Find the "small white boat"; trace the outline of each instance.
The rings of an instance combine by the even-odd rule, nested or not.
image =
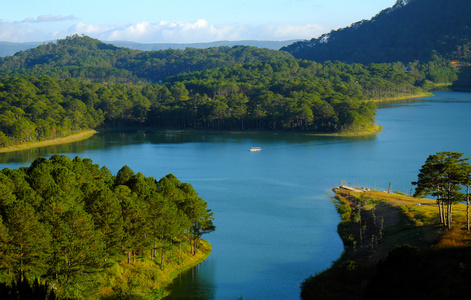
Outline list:
[[[253,147],[248,150],[251,152],[255,152],[263,150],[261,148],[261,147]]]

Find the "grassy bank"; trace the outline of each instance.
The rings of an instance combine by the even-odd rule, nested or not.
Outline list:
[[[414,95],[411,95],[396,97],[387,98],[383,99],[375,99],[372,101],[376,102],[379,102],[394,101],[410,99],[415,98],[427,97],[434,96],[432,93],[428,92],[426,93]]]
[[[354,131],[348,132],[350,131],[345,132],[335,133],[321,134],[323,133],[317,134],[310,134],[308,135],[319,136],[323,136],[342,137],[356,137],[374,135],[382,131],[382,126],[376,125],[374,125],[371,129],[363,131]]]
[[[457,284],[471,280],[471,234],[465,229],[466,213],[466,205],[454,205],[453,213],[454,221],[451,231],[439,224],[438,208],[434,200],[414,198],[399,194],[374,191],[351,191],[344,189],[337,189],[334,201],[342,220],[338,227],[339,234],[344,242],[345,250],[341,258],[330,268],[305,280],[301,286],[302,299],[372,299],[402,297],[409,299],[442,299],[452,295],[460,299],[471,292],[471,286]]]
[[[96,299],[161,299],[169,294],[167,288],[179,274],[199,264],[209,257],[212,249],[210,244],[206,241],[202,240],[199,249],[195,255],[189,254],[188,245],[182,245],[185,251],[179,262],[177,259],[177,253],[174,253],[172,257],[166,259],[163,266],[160,265],[159,259],[141,258],[132,263],[128,264],[127,259],[123,255],[123,260],[118,264],[114,264],[106,273],[98,275],[96,279],[99,283],[100,287],[98,295],[90,295]]]
[[[88,130],[79,133],[71,135],[66,137],[49,140],[38,142],[30,143],[26,143],[10,147],[0,148],[0,153],[12,152],[30,149],[47,146],[63,144],[84,140],[89,138],[98,132],[94,130]]]

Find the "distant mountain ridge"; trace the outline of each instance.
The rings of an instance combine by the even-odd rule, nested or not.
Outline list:
[[[118,41],[106,42],[119,47],[126,47],[131,49],[147,51],[171,49],[178,49],[183,50],[187,48],[196,48],[201,49],[215,47],[226,46],[231,47],[240,45],[241,46],[251,46],[259,48],[265,48],[273,50],[278,50],[283,47],[285,47],[299,40],[273,41],[249,40],[244,40],[240,41],[220,41],[200,43],[142,43],[123,41]],[[24,51],[49,42],[51,41],[37,42],[27,42],[23,43],[3,42],[0,41],[0,57],[10,56],[13,55],[19,51]]]
[[[199,49],[194,48],[141,51],[125,47],[120,47],[85,36],[74,35],[54,42],[44,43],[33,48],[17,52],[12,56],[0,57],[0,75],[19,76],[41,76],[45,75],[62,78],[86,78],[94,82],[122,83],[157,82],[171,76],[186,72],[202,71],[207,69],[228,67],[233,65],[273,60],[295,59],[287,52],[249,46],[222,46]]]
[[[0,41],[0,57],[10,56],[20,51],[24,51],[28,49],[34,48],[46,42],[28,42],[22,43],[4,42]]]
[[[467,0],[399,0],[391,7],[383,10],[370,20],[361,20],[348,27],[335,30],[308,41],[300,41],[280,49],[290,53],[297,58],[313,60],[320,62],[331,60],[338,60],[350,63],[374,63],[401,61],[406,63],[417,60],[425,61],[433,59],[434,55],[439,55],[447,59],[466,60],[471,60],[471,1]]]
[[[225,46],[231,47],[238,46],[250,46],[260,48],[265,48],[274,50],[278,50],[283,47],[291,44],[299,40],[273,41],[247,40],[242,40],[240,41],[217,41],[213,42],[193,43],[141,43],[122,41],[117,41],[107,42],[116,46],[123,47],[127,47],[133,49],[149,51],[154,50],[177,49],[183,50],[186,48],[207,48]]]

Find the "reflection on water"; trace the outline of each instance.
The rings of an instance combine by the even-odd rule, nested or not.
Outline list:
[[[184,300],[189,299],[196,299],[200,300],[213,299],[215,293],[214,278],[208,277],[209,276],[214,276],[214,266],[211,262],[210,258],[204,262],[206,264],[201,264],[186,271],[181,274],[175,279],[173,284],[179,286],[179,290],[168,297],[164,298],[167,300],[172,299],[180,299]]]
[[[195,131],[170,131],[148,130],[128,130],[107,131],[96,134],[88,140],[58,145],[54,145],[19,151],[4,153],[0,153],[0,164],[23,165],[33,161],[36,157],[48,157],[55,154],[70,153],[75,153],[78,155],[87,151],[100,150],[110,150],[114,148],[132,145],[147,144],[154,144],[158,145],[165,144],[200,143],[246,143],[247,140],[252,140],[255,145],[262,143],[267,146],[263,150],[284,147],[292,147],[294,143],[300,146],[314,140],[324,143],[337,143],[340,138],[332,137],[316,137],[307,135],[300,133],[244,133],[205,132]],[[374,136],[357,137],[357,141],[364,140],[374,139]]]

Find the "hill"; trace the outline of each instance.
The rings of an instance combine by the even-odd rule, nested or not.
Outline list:
[[[193,48],[204,49],[214,47],[223,47],[246,46],[276,50],[289,45],[297,41],[298,40],[274,41],[243,40],[241,41],[219,41],[203,43],[141,43],[125,41],[114,41],[106,42],[118,47],[123,47],[138,50],[148,51],[172,49],[178,49],[183,50],[187,48]],[[12,56],[19,51],[25,51],[29,49],[34,48],[40,45],[49,43],[51,41],[46,41],[42,42],[28,42],[22,43],[4,42],[0,42],[0,57]]]
[[[292,58],[288,53],[268,49],[245,46],[223,47],[213,47],[205,49],[187,48],[183,50],[170,49],[155,51],[144,51],[114,46],[86,36],[73,35],[53,43],[42,44],[32,49],[18,52],[13,56],[0,58],[0,75],[20,76],[31,75],[37,76],[44,75],[62,78],[84,78],[95,82],[122,83],[157,82],[169,76],[176,75],[183,72],[190,72],[229,66],[239,63],[259,62],[268,60]]]
[[[214,47],[225,47],[244,46],[248,46],[260,48],[265,48],[273,50],[277,50],[285,46],[287,46],[297,41],[298,40],[276,41],[269,41],[247,40],[240,41],[220,41],[201,43],[139,43],[123,41],[114,41],[108,42],[114,45],[120,47],[125,47],[133,49],[149,51],[156,50],[174,49],[178,49],[183,50],[187,48],[197,48],[202,49]]]
[[[401,61],[405,63],[417,60],[422,61],[433,60],[437,55],[450,60],[471,61],[471,55],[470,47],[471,43],[471,2],[467,0],[398,0],[395,5],[382,11],[370,20],[362,20],[347,27],[332,31],[309,41],[301,41],[280,49],[290,53],[297,58],[319,61],[336,60],[361,63]]]

